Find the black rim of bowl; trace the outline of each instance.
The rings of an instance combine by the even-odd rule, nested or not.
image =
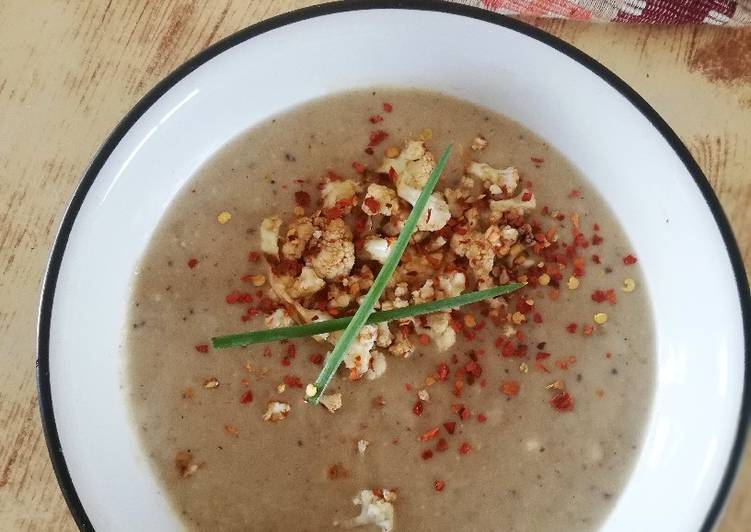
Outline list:
[[[726,501],[742,455],[751,409],[751,325],[748,318],[751,311],[751,300],[747,278],[738,247],[727,219],[706,177],[676,134],[651,106],[626,83],[601,64],[573,46],[543,31],[520,21],[483,9],[436,0],[346,0],[289,12],[263,21],[239,31],[214,44],[187,61],[161,81],[134,106],[112,132],[96,154],[77,188],[66,210],[53,246],[43,284],[37,338],[37,386],[44,434],[55,473],[64,497],[79,529],[94,530],[75,489],[66,464],[55,421],[49,371],[49,337],[54,294],[60,267],[74,222],[86,196],[106,160],[133,125],[163,94],[198,67],[231,47],[267,32],[293,23],[326,15],[351,11],[389,8],[433,11],[463,16],[487,22],[513,30],[543,43],[575,60],[608,83],[642,113],[663,136],[690,173],[708,205],[724,241],[734,272],[742,314],[745,357],[743,396],[735,440],[719,487],[700,530],[709,532],[717,521]]]

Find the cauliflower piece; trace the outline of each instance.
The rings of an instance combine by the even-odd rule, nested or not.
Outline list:
[[[354,264],[355,257],[351,231],[342,219],[337,218],[328,222],[318,243],[318,252],[306,258],[306,262],[313,268],[318,276],[326,280],[332,280],[349,274]]]
[[[396,492],[384,489],[382,490],[362,490],[357,496],[353,498],[353,503],[360,506],[360,515],[344,523],[348,528],[372,525],[379,527],[381,532],[393,532],[394,528],[394,508],[392,503],[396,498]],[[382,492],[382,496],[376,494]]]
[[[306,246],[308,242],[314,234],[314,227],[309,217],[302,217],[292,221],[286,234],[286,240],[282,247],[282,254],[285,259],[297,259],[301,258]]]
[[[368,380],[373,380],[379,377],[384,373],[387,368],[387,363],[383,353],[377,350],[373,350],[372,355],[371,368],[367,371],[365,375]]]
[[[389,353],[395,356],[399,356],[405,358],[409,357],[414,352],[415,348],[414,344],[410,341],[408,337],[400,331],[397,334],[393,342],[389,348]]]
[[[278,308],[270,315],[265,318],[265,324],[267,328],[277,328],[291,326],[293,323],[293,321],[287,310],[282,308]]]
[[[534,194],[527,189],[523,189],[521,194],[512,198],[501,200],[490,200],[490,208],[493,215],[499,216],[506,212],[511,211],[515,212],[519,214],[523,214],[527,211],[536,208],[536,198]],[[523,198],[527,197],[530,199],[524,200]]]
[[[517,229],[507,225],[501,228],[501,238],[508,243],[515,242],[519,239],[519,233]]]
[[[430,241],[426,246],[426,250],[430,252],[437,251],[443,247],[447,242],[447,241],[442,235],[438,235]]]
[[[387,173],[393,168],[397,175],[396,183],[397,195],[412,205],[415,203],[435,166],[435,160],[432,154],[426,150],[424,144],[420,141],[409,141],[396,159],[385,158],[377,171]],[[441,229],[451,217],[448,205],[442,195],[434,192],[430,197],[424,214],[417,226],[418,230],[429,231],[435,231]]]
[[[451,272],[447,274],[440,275],[438,279],[440,289],[443,293],[444,298],[454,297],[459,295],[466,289],[466,277],[464,273],[460,272]]]
[[[273,216],[264,219],[261,224],[260,229],[261,250],[266,254],[278,259],[279,253],[278,240],[282,222],[281,217]]]
[[[263,416],[263,420],[275,422],[283,420],[288,416],[291,409],[289,403],[278,401],[267,401],[267,409]]]
[[[323,405],[330,413],[333,413],[339,409],[342,405],[342,393],[332,393],[323,395],[319,399],[319,404]]]
[[[359,185],[352,180],[328,180],[324,185],[322,190],[323,204],[323,208],[333,208],[339,201],[348,201],[350,205],[354,203],[356,195],[359,191]]]
[[[298,315],[300,320],[305,323],[328,320],[332,318],[328,313],[320,311],[307,309],[291,297],[287,291],[287,285],[294,281],[288,276],[279,276],[275,275],[269,269],[269,280],[272,291],[279,299],[292,307]],[[320,342],[327,340],[330,333],[322,333],[313,337],[313,339]]]
[[[325,286],[326,282],[317,275],[314,269],[308,266],[304,266],[302,269],[301,275],[295,279],[287,291],[291,298],[297,299],[315,294]]]
[[[345,291],[337,284],[332,284],[328,290],[327,298],[331,307],[340,308],[345,308],[349,306],[352,300],[352,296],[349,292]]]
[[[377,333],[376,344],[378,347],[385,348],[391,345],[394,341],[394,337],[390,330],[387,322],[381,322],[376,325],[377,329]]]
[[[356,445],[358,453],[363,456],[368,446],[370,445],[370,440],[361,439],[359,440],[358,440]]]
[[[391,250],[392,243],[389,239],[376,237],[371,235],[365,238],[362,250],[362,256],[367,259],[374,260],[382,264],[384,264]]]
[[[456,341],[456,334],[454,330],[450,325],[450,314],[447,312],[437,312],[439,313],[430,314],[425,317],[426,325],[422,326],[422,320],[419,319],[415,320],[415,329],[418,334],[426,334],[434,343],[440,352],[446,351],[454,345]]]
[[[451,212],[445,198],[438,192],[432,194],[428,200],[425,211],[417,225],[417,231],[437,231],[444,227],[451,217]],[[422,190],[404,185],[397,188],[399,196],[413,206],[416,202]]]
[[[488,144],[488,142],[483,136],[479,135],[474,138],[471,144],[471,149],[474,151],[480,151],[484,149]]]
[[[471,231],[464,235],[460,235],[456,232],[452,237],[450,243],[451,249],[458,255],[467,258],[472,271],[479,277],[489,275],[493,267],[494,259],[494,253],[491,244],[487,242],[483,234],[476,231]]]
[[[365,325],[360,331],[357,338],[350,347],[344,358],[344,362],[346,367],[353,371],[357,379],[365,374],[369,369],[372,356],[370,351],[374,347],[377,336],[377,326],[372,325]],[[341,334],[332,334],[330,338],[334,337],[338,338]]]
[[[467,170],[469,174],[481,179],[486,183],[488,187],[493,184],[497,185],[506,191],[507,194],[514,194],[520,178],[518,171],[515,167],[510,167],[503,169],[496,169],[486,163],[480,163],[472,161]]]
[[[396,192],[389,187],[373,183],[369,185],[364,199],[362,205],[362,210],[371,217],[380,214],[390,216],[396,212],[399,208],[398,200]]]
[[[412,292],[412,296],[413,304],[417,304],[426,303],[432,301],[436,299],[436,293],[433,284],[434,284],[432,279],[428,279],[421,288]]]

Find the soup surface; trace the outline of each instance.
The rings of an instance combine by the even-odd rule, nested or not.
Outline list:
[[[393,528],[400,531],[521,530],[595,530],[617,499],[639,451],[652,396],[655,346],[649,305],[639,267],[623,231],[603,201],[560,154],[518,123],[468,103],[430,92],[380,89],[336,95],[306,104],[247,131],[211,159],[181,191],[157,229],[135,277],[127,336],[127,389],[141,440],[166,493],[189,530],[329,531],[352,526],[360,510],[352,501],[364,491],[373,495],[375,518],[363,530],[388,530],[392,525],[384,506],[393,510]],[[420,140],[436,157],[449,142],[455,146],[437,190],[456,185],[472,160],[497,168],[516,167],[521,177],[519,189],[531,186],[537,206],[522,212],[531,226],[525,246],[545,247],[545,260],[507,248],[494,264],[513,264],[511,282],[521,276],[530,284],[498,304],[479,303],[450,313],[456,343],[442,350],[433,336],[408,329],[415,350],[406,358],[384,350],[387,369],[373,381],[340,371],[326,393],[341,393],[342,405],[336,412],[303,403],[306,383],[313,382],[331,345],[308,338],[222,350],[209,348],[211,336],[261,329],[268,314],[282,305],[269,287],[270,273],[259,243],[261,220],[276,214],[286,223],[304,211],[309,215],[320,207],[324,175],[362,180],[381,164],[386,148],[402,149],[408,140]],[[467,268],[467,291],[474,290],[475,267]],[[290,410],[270,417],[266,411],[286,404]],[[351,216],[363,211],[357,202]],[[365,184],[355,200],[363,200]]]

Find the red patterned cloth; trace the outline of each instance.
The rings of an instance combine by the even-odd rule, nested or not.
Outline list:
[[[742,26],[751,24],[751,0],[453,0],[454,2],[480,7],[505,14],[538,17],[550,17],[567,18],[600,22],[617,22],[659,24],[693,24],[704,23],[717,25]]]

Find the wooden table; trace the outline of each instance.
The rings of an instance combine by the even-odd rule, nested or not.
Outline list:
[[[75,527],[58,489],[41,432],[35,384],[35,325],[40,283],[51,244],[65,206],[94,151],[117,122],[148,89],[186,59],[237,29],[285,11],[315,2],[303,0],[127,1],[97,0],[0,0],[0,267],[0,509],[0,530],[71,530]],[[733,225],[747,267],[751,266],[751,123],[751,29],[738,30],[709,27],[643,27],[585,24],[547,19],[536,24],[596,57],[639,91],[675,129],[707,175]],[[721,532],[743,532],[751,528],[751,451],[750,447],[720,528]]]

